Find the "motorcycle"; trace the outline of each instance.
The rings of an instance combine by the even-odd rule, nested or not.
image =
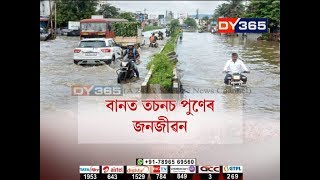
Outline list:
[[[158,47],[158,43],[157,42],[153,42],[149,44],[149,47],[152,47],[157,48]]]
[[[183,38],[181,34],[180,36],[180,41],[182,41],[182,37]]]
[[[127,58],[127,59],[121,62],[120,65],[120,69],[119,69],[116,71],[118,76],[117,79],[117,83],[122,83],[120,82],[127,79],[131,79],[135,76],[134,67],[134,63],[135,63],[134,59],[131,59]]]
[[[163,40],[164,39],[162,31],[161,33],[158,33],[158,37],[156,37],[160,40]]]
[[[232,77],[228,77],[228,84],[226,84],[232,87],[237,91],[240,90],[240,89],[244,84],[243,80],[241,78],[241,73],[234,73],[230,76]],[[243,73],[249,73],[245,71],[244,71]],[[225,72],[228,73],[230,72]]]

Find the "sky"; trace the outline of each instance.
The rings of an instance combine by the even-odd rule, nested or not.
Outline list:
[[[220,4],[224,3],[224,1],[151,1],[146,0],[142,1],[108,1],[108,4],[109,3],[116,7],[121,9],[123,11],[135,12],[138,11],[144,12],[144,8],[145,9],[147,14],[152,14],[157,15],[161,14],[165,15],[166,11],[166,10],[171,11],[173,11],[174,15],[174,17],[177,17],[177,13],[186,13],[189,15],[194,15],[196,14],[196,10],[199,9],[199,14],[213,14],[215,8]]]

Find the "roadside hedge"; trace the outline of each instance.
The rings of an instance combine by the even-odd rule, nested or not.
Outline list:
[[[115,36],[119,36],[128,37],[137,36],[138,32],[138,29],[139,23],[135,22],[114,22],[112,25],[112,29],[115,33]]]
[[[176,40],[178,36],[178,30],[176,29],[172,34],[170,38],[165,45],[163,49],[160,53],[153,55],[152,59],[147,65],[147,69],[150,69],[152,65],[154,65],[153,69],[153,73],[150,79],[150,83],[153,84],[160,84],[161,87],[169,91],[171,90],[173,74],[173,68],[175,67],[176,63],[176,62],[171,61],[169,57],[168,58],[167,53],[174,51],[174,50],[176,46]]]

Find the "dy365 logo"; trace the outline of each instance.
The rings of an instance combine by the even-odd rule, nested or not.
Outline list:
[[[268,31],[268,19],[266,18],[218,18],[218,32],[221,33],[267,33]]]

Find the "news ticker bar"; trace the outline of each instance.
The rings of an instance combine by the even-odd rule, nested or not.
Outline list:
[[[220,166],[206,165],[198,166],[192,165],[174,165],[170,166],[162,165],[154,165],[150,166],[142,165],[129,166],[107,165],[103,165],[101,166],[80,166],[80,174],[182,174],[180,173],[187,174],[210,174],[233,173],[237,173],[242,174],[243,172],[243,166],[234,166],[227,165],[229,166],[224,166],[218,165]]]

